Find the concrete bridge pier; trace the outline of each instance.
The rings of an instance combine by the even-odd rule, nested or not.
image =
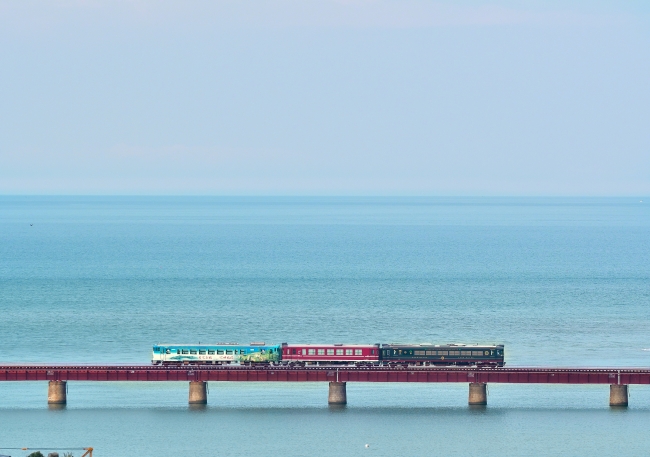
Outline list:
[[[203,405],[207,404],[207,383],[203,381],[189,381],[189,405]]]
[[[610,387],[610,396],[609,405],[616,407],[628,407],[628,385],[611,384]]]
[[[486,383],[469,383],[469,391],[468,404],[472,406],[476,406],[487,405],[487,387]]]
[[[67,381],[49,381],[48,386],[48,404],[53,405],[65,405],[67,402]]]
[[[329,382],[329,386],[328,405],[347,405],[346,382]]]

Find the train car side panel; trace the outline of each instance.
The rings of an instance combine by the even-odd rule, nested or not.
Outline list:
[[[380,353],[380,347],[378,344],[374,345],[331,344],[282,344],[282,362],[289,362],[330,363],[348,363],[379,362]]]
[[[390,344],[381,346],[381,358],[384,363],[399,363],[433,365],[489,365],[504,366],[504,345],[443,345],[407,344]]]
[[[228,344],[202,345],[174,344],[161,344],[153,346],[152,357],[152,363],[156,364],[193,363],[197,364],[202,363],[262,363],[279,362],[281,355],[281,349],[280,345],[250,345]]]

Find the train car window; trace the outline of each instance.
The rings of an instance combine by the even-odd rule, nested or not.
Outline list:
[[[334,355],[334,349],[327,349],[327,355]]]
[[[355,355],[362,355],[363,353],[364,352],[360,349],[355,349]]]
[[[297,354],[296,353],[296,349],[293,349],[292,352],[293,355]]]
[[[344,351],[343,353],[343,349],[336,349],[336,355],[343,355]]]
[[[483,355],[483,351],[472,351],[472,356],[481,356]]]
[[[472,355],[472,351],[461,351],[461,355],[464,356],[470,356]]]
[[[208,355],[214,355],[215,353],[215,351],[213,350],[209,350],[207,351]]]
[[[459,356],[460,355],[460,351],[449,351],[449,355],[455,356]]]
[[[206,351],[204,350],[199,350],[199,354],[201,355],[205,355],[206,353]]]
[[[187,350],[182,350],[182,353],[185,354],[189,354],[189,351]]]
[[[345,352],[346,355],[353,355],[353,350],[351,349],[346,349]]]
[[[217,354],[219,355],[223,355],[224,353],[224,351],[222,350],[217,350]]]
[[[426,355],[426,351],[420,351],[416,350],[415,353],[416,356],[422,356]]]
[[[231,350],[226,350],[225,353],[229,355],[233,354],[233,351]]]
[[[448,355],[448,351],[437,351],[437,355],[442,356],[446,356]]]
[[[315,355],[315,349],[309,349],[308,351],[308,355]]]
[[[190,354],[197,354],[197,351],[195,350],[190,350]]]
[[[373,348],[371,351],[371,355],[375,355],[375,351]]]
[[[302,355],[306,355],[306,349],[303,348],[302,351]]]
[[[325,354],[325,350],[323,349],[318,349],[317,352],[318,355],[323,355]]]

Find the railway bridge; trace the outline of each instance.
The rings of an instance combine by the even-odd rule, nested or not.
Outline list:
[[[615,407],[626,407],[628,403],[628,384],[650,384],[650,368],[523,367],[493,368],[463,367],[396,367],[370,366],[363,367],[343,366],[280,366],[192,365],[166,366],[151,365],[0,365],[0,381],[48,381],[48,404],[63,405],[67,403],[67,381],[126,381],[143,382],[184,381],[189,383],[189,404],[207,404],[207,382],[329,382],[328,402],[332,405],[343,405],[347,403],[347,382],[469,383],[468,404],[473,405],[487,405],[487,383],[548,384],[601,384],[610,386],[609,405]]]

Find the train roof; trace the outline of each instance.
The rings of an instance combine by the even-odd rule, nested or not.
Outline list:
[[[443,344],[425,343],[391,343],[387,344],[383,344],[382,347],[462,347],[469,347],[467,348],[486,347],[493,348],[504,347],[504,344],[476,344],[454,343]]]
[[[165,347],[170,346],[191,346],[195,347],[210,346],[242,346],[251,347],[280,346],[280,344],[266,344],[262,342],[242,343],[231,343],[220,342],[216,343],[158,343],[153,346],[161,346]]]
[[[310,343],[299,344],[295,343],[283,343],[283,346],[292,347],[353,347],[364,348],[377,347],[381,345],[379,343],[373,344],[357,344],[335,343],[324,343],[320,344]]]

